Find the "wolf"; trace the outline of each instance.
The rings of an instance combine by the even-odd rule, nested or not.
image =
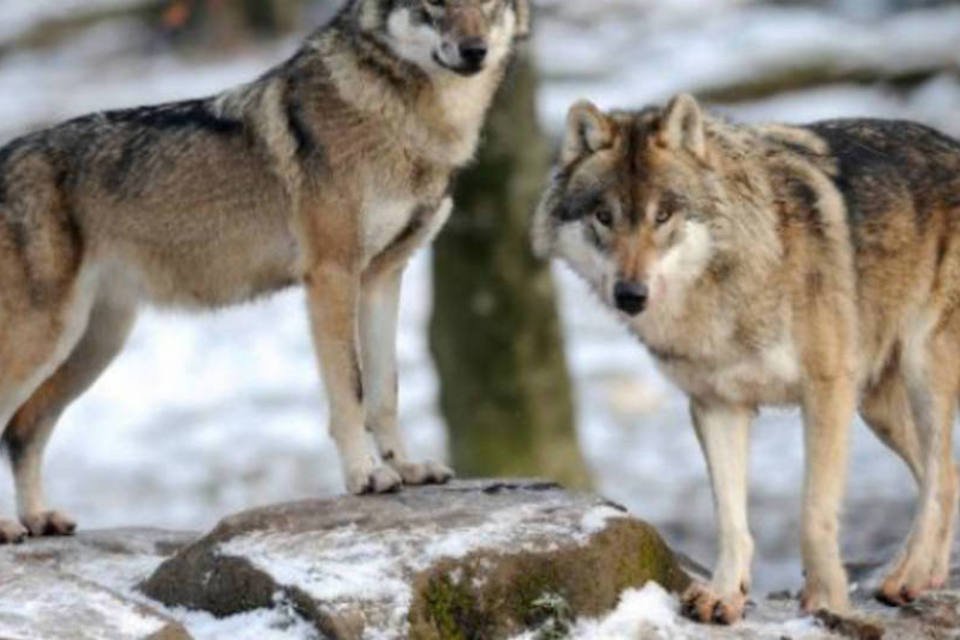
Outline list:
[[[710,584],[694,584],[683,598],[686,610],[695,620],[733,623],[742,616],[749,588],[753,545],[747,521],[747,461],[749,424],[760,406],[797,405],[802,408],[806,456],[801,533],[805,585],[800,603],[805,610],[849,608],[847,581],[838,544],[838,517],[843,497],[850,425],[857,411],[883,442],[905,461],[919,485],[919,502],[909,538],[877,591],[882,601],[899,606],[946,582],[959,495],[951,442],[960,384],[960,143],[935,130],[912,122],[857,119],[826,121],[803,126],[735,124],[708,114],[690,95],[679,95],[663,107],[604,112],[586,100],[571,107],[559,164],[534,217],[533,240],[538,254],[558,257],[580,274],[649,350],[661,370],[688,395],[691,414],[712,482],[719,534],[718,560]]]
[[[453,471],[436,462],[411,462],[398,429],[395,337],[402,272],[411,254],[435,237],[452,210],[449,187],[453,174],[473,158],[484,119],[517,42],[529,33],[530,7],[527,0],[348,0],[326,26],[315,31],[292,57],[251,83],[205,99],[93,114],[14,140],[0,150],[0,431],[14,471],[19,521],[0,520],[0,543],[20,542],[27,535],[71,534],[74,520],[45,504],[41,480],[42,450],[64,408],[91,385],[120,350],[141,305],[206,310],[233,305],[297,284],[305,285],[314,346],[331,407],[330,431],[338,449],[347,489],[352,493],[388,492],[402,485],[448,481]]]

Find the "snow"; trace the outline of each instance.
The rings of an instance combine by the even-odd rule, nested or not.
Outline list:
[[[620,20],[616,14],[601,14],[589,23],[560,22],[544,24],[538,40],[543,73],[558,78],[544,89],[541,110],[548,123],[559,124],[568,105],[578,98],[586,95],[603,107],[637,106],[664,101],[676,92],[703,90],[745,81],[774,72],[793,70],[801,59],[808,64],[841,60],[848,69],[873,68],[892,72],[956,66],[960,60],[960,6],[939,11],[918,11],[876,20],[854,20],[819,10],[800,8],[756,8],[746,11],[714,11],[665,31],[655,20],[642,26]]]
[[[678,612],[677,600],[652,581],[640,590],[632,589],[623,593],[616,609],[606,617],[600,620],[586,620],[579,623],[573,633],[576,640],[627,640],[644,637],[652,637],[650,633],[655,633],[657,638],[678,637],[674,635],[667,636],[668,631],[677,626]]]
[[[207,613],[176,609],[171,612],[189,631],[194,640],[222,640],[227,637],[233,640],[323,640],[318,632],[297,615],[288,607],[280,607],[273,609],[256,611],[223,618],[217,618]]]
[[[77,517],[86,529],[134,524],[201,530],[228,513],[260,504],[340,492],[341,482],[334,446],[325,434],[326,410],[314,363],[301,293],[293,291],[232,311],[192,317],[145,311],[122,356],[90,391],[66,413],[49,449],[47,484],[53,504]],[[586,95],[604,106],[633,106],[662,101],[675,91],[701,89],[789,66],[797,56],[813,53],[886,69],[960,65],[960,7],[948,7],[881,18],[852,0],[835,13],[795,7],[765,8],[732,0],[606,0],[602,5],[571,0],[546,0],[534,44],[545,75],[541,111],[552,132],[557,132],[569,102]],[[715,551],[711,498],[702,457],[688,420],[684,397],[659,377],[648,356],[574,276],[557,268],[569,360],[577,388],[580,440],[601,492],[657,525],[674,545],[707,564]],[[104,26],[56,49],[9,53],[0,58],[0,140],[89,111],[205,95],[252,78],[295,48],[290,40],[211,60],[184,59],[168,54],[146,55],[137,26],[121,22]],[[756,591],[800,586],[798,523],[802,468],[802,436],[796,412],[773,411],[762,415],[753,433],[751,519],[757,540]],[[913,117],[960,136],[960,83],[955,75],[943,75],[905,92],[850,83],[799,91],[718,108],[737,119],[800,121],[854,115]],[[903,465],[858,424],[853,442],[845,545],[849,556],[860,558],[908,532],[913,484]],[[430,309],[428,255],[417,257],[405,282],[400,333],[401,417],[411,450],[421,457],[444,458],[445,438],[436,405],[437,382],[425,336]],[[91,0],[1,0],[0,42],[49,16]],[[221,623],[238,632],[250,627],[292,638],[307,636],[266,614]],[[7,470],[0,479],[0,505],[8,512],[13,502]],[[189,625],[204,624],[212,638],[218,623],[190,616]],[[657,610],[657,598],[647,593],[644,606]]]
[[[131,602],[122,600],[108,591],[96,589],[75,580],[59,580],[39,572],[30,576],[22,589],[24,593],[12,592],[8,586],[4,592],[7,598],[0,598],[0,615],[6,631],[16,633],[16,638],[24,640],[40,640],[45,636],[44,627],[37,625],[38,620],[50,625],[76,625],[79,640],[108,640],[145,638],[159,631],[166,625],[162,620],[145,615]],[[95,628],[110,632],[102,636],[86,631],[83,622],[94,620],[98,623]],[[70,620],[66,618],[70,615],[77,615],[78,619]],[[5,577],[9,581],[14,576],[8,573]],[[14,568],[13,574],[22,573]],[[9,601],[13,606],[4,603]]]
[[[689,640],[701,640],[704,636],[704,628],[700,625],[690,622],[681,615],[679,600],[655,583],[651,582],[639,589],[628,589],[622,594],[615,609],[602,618],[578,620],[566,637],[570,640]],[[739,633],[735,635],[731,632],[730,637],[757,638],[792,638],[796,640],[823,638],[825,633],[810,616],[779,621],[747,621],[740,623]],[[535,630],[516,637],[514,640],[536,640],[539,636]]]
[[[611,519],[623,518],[628,516],[622,511],[610,506],[601,506],[591,510],[584,515],[580,525],[585,534],[592,534],[600,532],[607,528]]]

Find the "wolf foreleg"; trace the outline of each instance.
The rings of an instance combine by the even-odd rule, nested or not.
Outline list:
[[[694,619],[704,622],[734,623],[742,617],[750,582],[750,567],[753,551],[753,543],[747,519],[747,491],[749,432],[753,411],[747,408],[722,404],[691,401],[691,414],[698,438],[705,457],[712,484],[719,537],[719,555],[710,585],[693,585],[684,596],[685,612]]]
[[[357,340],[360,275],[353,271],[339,266],[321,264],[310,271],[308,278],[308,296],[313,337],[330,405],[330,433],[337,445],[347,489],[354,494],[387,492],[398,488],[402,479],[391,468],[379,466],[371,453],[364,428],[365,419],[363,382]]]
[[[452,201],[447,197],[437,209],[411,222],[411,232],[402,234],[401,239],[372,261],[364,274],[360,305],[360,330],[364,385],[366,389],[367,429],[373,434],[381,459],[400,474],[405,484],[444,483],[453,477],[453,471],[441,464],[431,461],[420,463],[410,462],[398,425],[398,382],[396,352],[396,341],[402,274],[409,259],[416,250],[430,242],[447,220],[452,210]]]
[[[400,269],[365,284],[361,304],[361,337],[363,360],[363,373],[367,407],[367,428],[372,433],[382,460],[400,474],[405,484],[443,483],[453,477],[453,471],[437,462],[411,463],[398,426],[398,383],[396,353],[397,320],[402,276]]]

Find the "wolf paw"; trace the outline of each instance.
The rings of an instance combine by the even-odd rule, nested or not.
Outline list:
[[[886,605],[898,607],[912,603],[923,593],[929,590],[941,588],[946,581],[945,577],[940,575],[931,567],[928,559],[923,558],[921,562],[911,562],[909,560],[903,561],[884,579],[875,595],[878,600]]]
[[[29,534],[28,530],[19,523],[14,521],[0,519],[0,545],[13,544],[19,544],[23,542]]]
[[[423,463],[399,463],[394,465],[394,469],[400,474],[404,484],[409,485],[444,484],[450,481],[454,476],[454,472],[446,466],[432,461],[427,461]]]
[[[819,611],[824,610],[837,614],[845,613],[850,610],[849,597],[844,588],[831,589],[821,588],[817,589],[813,588],[808,585],[803,591],[801,595],[800,604],[801,609],[804,613],[813,614]]]
[[[682,608],[684,615],[697,622],[730,625],[742,620],[747,600],[746,595],[742,589],[732,594],[722,595],[713,590],[711,586],[701,583],[693,583],[682,596]]]
[[[881,603],[895,607],[904,606],[913,602],[923,593],[928,590],[940,588],[937,584],[939,580],[933,579],[926,581],[909,581],[898,575],[891,575],[885,579],[875,595]]]
[[[385,465],[368,470],[364,469],[351,472],[347,477],[347,488],[350,493],[357,495],[390,493],[398,490],[402,484],[402,479],[398,473]]]
[[[77,527],[77,523],[65,515],[57,511],[47,511],[21,518],[22,523],[32,537],[53,536],[66,536],[73,535]]]

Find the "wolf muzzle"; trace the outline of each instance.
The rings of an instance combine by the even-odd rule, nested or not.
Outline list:
[[[646,307],[649,295],[648,285],[638,282],[620,281],[616,283],[614,290],[614,298],[616,306],[619,310],[632,316],[636,316],[643,312]]]

